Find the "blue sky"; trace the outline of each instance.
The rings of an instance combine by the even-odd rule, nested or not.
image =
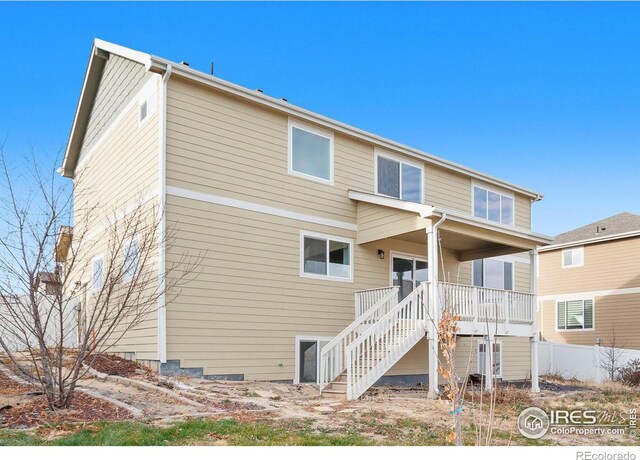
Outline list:
[[[177,61],[184,60],[206,72],[214,59],[217,76],[277,97],[286,97],[292,103],[546,194],[544,200],[534,206],[534,230],[552,235],[625,210],[640,214],[640,3],[497,3],[265,3],[0,3],[0,137],[10,160],[16,160],[30,145],[44,159],[58,153],[66,144],[93,37],[97,37]]]

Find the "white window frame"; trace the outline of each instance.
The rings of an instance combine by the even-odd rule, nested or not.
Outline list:
[[[330,342],[335,337],[311,336],[295,336],[295,372],[293,382],[295,384],[309,384],[311,385],[319,383],[320,373],[321,352],[320,343],[322,341]],[[300,368],[300,341],[316,341],[318,344],[317,367],[317,380],[315,383],[309,382],[300,382],[300,376],[299,378]]]
[[[554,326],[555,332],[560,333],[587,332],[591,332],[595,331],[596,325],[596,303],[594,297],[587,297],[585,298],[577,298],[566,300],[557,300],[555,303],[555,307]],[[593,319],[591,328],[574,329],[570,329],[566,328],[562,329],[558,328],[558,311],[559,303],[562,302],[566,303],[577,301],[582,301],[583,305],[583,315],[584,313],[584,301],[592,301],[592,313]],[[567,319],[565,314],[565,327],[566,325],[566,319]]]
[[[403,163],[416,168],[420,169],[420,204],[424,204],[425,196],[424,175],[425,177],[424,164],[417,161],[405,158],[375,147],[374,150],[374,186],[375,194],[381,196],[404,201],[408,201],[402,199],[402,165]],[[378,157],[382,157],[386,159],[400,163],[399,178],[399,197],[395,197],[378,192]]]
[[[471,188],[471,215],[476,218],[507,227],[515,227],[516,215],[516,201],[514,193],[509,192],[491,187],[484,184],[472,181]],[[502,223],[502,206],[500,206],[500,222],[493,221],[488,218],[488,192],[492,192],[512,199],[513,203],[513,217],[511,225]],[[487,213],[486,217],[480,217],[475,215],[475,189],[476,187],[487,191]]]
[[[354,276],[354,267],[355,263],[354,256],[354,239],[303,230],[301,230],[300,235],[299,250],[300,254],[299,259],[299,273],[300,277],[305,278],[353,283]],[[318,239],[323,239],[327,241],[327,245],[329,245],[329,241],[335,241],[349,244],[349,259],[350,257],[349,277],[347,278],[338,277],[329,275],[329,263],[327,260],[327,275],[323,275],[307,273],[304,270],[304,238],[306,237]],[[327,246],[327,258],[329,254]]]
[[[326,130],[289,118],[288,121],[288,172],[291,175],[313,181],[328,185],[334,185],[334,136],[333,132]],[[323,178],[300,172],[293,169],[293,127],[328,139],[329,141],[329,159],[330,163],[329,168],[330,177],[328,180]]]
[[[493,260],[504,263],[511,263],[511,278],[513,286],[511,290],[503,289],[501,290],[512,292],[516,292],[515,279],[515,266],[516,260],[505,260],[499,256],[495,258],[483,258],[483,270],[482,276],[483,280],[483,285],[486,278],[485,267],[486,267],[485,260]],[[472,273],[471,282],[472,286],[475,279],[475,265],[472,260],[471,266],[472,268]],[[490,289],[497,289],[484,286],[477,286],[480,287]]]
[[[92,260],[92,264],[91,285],[91,289],[94,293],[95,292],[99,291],[104,285],[105,280],[104,276],[105,266],[104,256],[101,254],[102,255],[95,256]],[[97,260],[102,260],[102,284],[100,287],[96,288],[95,283],[95,264]]]
[[[503,356],[503,345],[502,340],[489,341],[485,340],[478,340],[476,345],[477,363],[477,371],[479,374],[481,369],[480,364],[481,360],[480,345],[483,344],[485,345],[485,354],[488,350],[487,342],[493,344],[493,343],[498,344],[499,348],[500,372],[492,377],[499,378],[503,378],[503,369],[504,365]],[[485,357],[486,360],[486,354]]]
[[[139,239],[136,235],[127,241],[122,249],[123,249],[123,269],[122,280],[125,282],[132,281],[133,276],[127,274],[125,264],[126,264],[126,260],[128,249],[133,242],[136,241],[138,245],[138,252],[137,256],[138,260],[137,260],[136,269],[140,269],[137,266],[140,262],[140,244]]]
[[[574,247],[561,250],[561,264],[563,269],[575,268],[584,266],[584,259],[585,255],[584,246]],[[573,261],[573,251],[577,251],[581,252],[581,263],[577,264],[573,264],[567,265],[565,263],[565,253],[570,252],[572,253],[572,263]]]
[[[423,256],[407,253],[392,251],[390,251],[389,258],[389,286],[393,286],[393,258],[411,259],[413,262],[413,271],[415,274],[416,265],[416,261],[427,262],[427,269],[429,269],[428,263],[428,259]]]

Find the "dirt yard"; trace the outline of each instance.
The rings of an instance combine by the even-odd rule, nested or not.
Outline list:
[[[56,432],[67,434],[94,421],[136,421],[151,427],[169,427],[176,423],[191,420],[223,421],[230,420],[291,433],[297,431],[315,436],[352,437],[353,443],[404,445],[443,445],[451,423],[450,408],[445,401],[427,399],[426,389],[421,387],[407,388],[375,387],[357,401],[338,401],[322,398],[315,386],[257,382],[211,381],[187,377],[165,378],[130,362],[114,357],[105,356],[93,362],[96,369],[81,380],[78,393],[70,410],[49,412],[39,389],[16,380],[5,366],[0,369],[0,444],[21,432],[39,436],[44,426],[49,440]],[[490,443],[496,445],[639,445],[638,438],[625,434],[588,438],[577,435],[547,435],[536,441],[526,439],[517,430],[516,423],[519,412],[532,405],[547,409],[592,409],[610,413],[628,413],[630,408],[640,406],[640,391],[615,385],[593,386],[561,381],[544,381],[540,395],[531,395],[524,384],[498,388]],[[480,411],[480,392],[469,390],[463,410],[465,444],[487,443],[479,440],[479,427],[486,427],[486,398]],[[185,441],[196,444],[227,444],[230,439],[220,435],[208,440],[199,438]],[[303,438],[287,439],[283,443],[307,443]]]

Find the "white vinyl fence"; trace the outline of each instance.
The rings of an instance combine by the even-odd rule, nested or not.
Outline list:
[[[610,359],[612,349],[602,346],[590,346],[554,343],[541,341],[538,345],[538,366],[539,374],[557,374],[567,378],[575,378],[583,381],[602,382],[608,379],[606,364]],[[620,368],[635,359],[640,359],[640,350],[623,349],[615,348],[616,363],[615,367]]]

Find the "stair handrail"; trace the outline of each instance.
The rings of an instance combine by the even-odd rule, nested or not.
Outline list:
[[[421,284],[405,298],[347,346],[346,353],[347,385],[347,399],[356,399],[409,350],[425,334],[427,322],[429,318],[428,306],[429,298],[428,283]],[[377,376],[366,375],[359,373],[365,368],[354,369],[354,364],[359,358],[364,363],[365,359],[374,360],[373,356],[378,357],[378,362],[370,366],[368,374],[372,374],[379,366],[382,371],[376,372]],[[406,338],[404,346],[399,346],[394,350],[396,355],[393,359],[389,359],[392,354],[389,349],[383,350],[379,342],[385,339],[401,340]],[[368,341],[370,357],[363,356],[364,349],[363,344]],[[402,323],[398,320],[408,320]],[[406,337],[400,333],[406,333]]]
[[[384,296],[364,313],[358,317],[341,332],[324,346],[321,350],[319,379],[320,391],[324,388],[336,378],[345,368],[345,354],[347,346],[360,334],[359,329],[368,322],[372,320],[376,321],[383,316],[398,303],[399,286],[393,286],[385,296]]]

